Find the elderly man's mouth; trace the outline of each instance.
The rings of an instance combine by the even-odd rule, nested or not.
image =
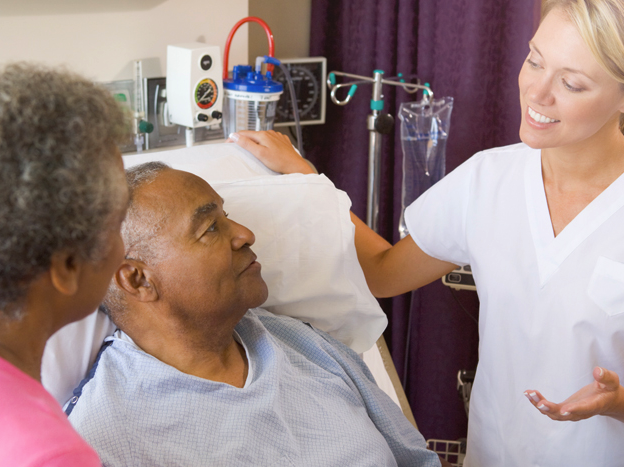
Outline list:
[[[253,259],[248,265],[241,273],[242,274],[247,272],[258,271],[258,273],[261,269],[261,264],[255,260],[258,258],[254,255]]]

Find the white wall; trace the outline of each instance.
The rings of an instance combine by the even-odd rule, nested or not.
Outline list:
[[[132,78],[133,60],[143,60],[143,77],[166,76],[166,45],[171,44],[197,41],[220,46],[222,53],[228,33],[237,21],[248,15],[248,0],[0,0],[0,66],[14,60],[32,60],[54,65],[64,64],[96,81],[112,81]],[[248,51],[248,26],[244,25],[236,34],[230,50],[230,64],[247,63]]]
[[[309,57],[311,0],[249,0],[249,14],[263,19],[269,26],[273,32],[275,44],[275,57],[280,58],[288,58]],[[249,30],[249,63],[254,63],[256,56],[268,54],[268,44],[265,32],[258,24],[252,24]]]

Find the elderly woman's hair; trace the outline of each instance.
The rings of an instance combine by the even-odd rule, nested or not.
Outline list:
[[[12,64],[0,72],[0,316],[19,317],[22,303],[31,282],[49,268],[54,253],[67,252],[87,261],[99,261],[110,249],[104,242],[113,213],[118,213],[125,199],[125,187],[116,144],[127,137],[129,128],[127,115],[106,89],[70,72],[54,70],[30,64]]]
[[[542,18],[551,11],[556,8],[566,13],[579,32],[581,36],[602,68],[613,78],[624,86],[624,1],[620,0],[546,0],[543,5]],[[624,113],[620,119],[620,128],[624,133]]]
[[[149,264],[154,264],[158,262],[157,245],[156,239],[165,219],[164,214],[153,209],[145,209],[137,203],[137,194],[141,188],[152,183],[161,172],[172,168],[163,162],[149,162],[131,168],[126,171],[126,177],[129,193],[129,201],[126,216],[121,231],[125,247],[125,259],[132,259]],[[126,309],[126,304],[121,291],[113,280],[99,309],[114,320],[118,327],[122,327],[124,313]]]

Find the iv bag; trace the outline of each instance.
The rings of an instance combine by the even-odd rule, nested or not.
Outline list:
[[[401,122],[401,142],[403,153],[402,208],[399,229],[401,239],[409,234],[405,224],[404,213],[406,207],[445,175],[446,147],[453,103],[453,97],[445,97],[432,100],[425,98],[417,102],[401,103],[399,110],[399,118]]]

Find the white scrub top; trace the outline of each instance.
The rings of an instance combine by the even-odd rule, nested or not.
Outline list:
[[[624,381],[624,175],[619,178],[593,201],[555,238],[543,186],[540,151],[521,144],[479,152],[439,182],[407,208],[405,217],[410,234],[418,246],[430,256],[459,265],[471,265],[480,301],[479,334],[479,362],[470,402],[467,467],[534,466],[624,466],[624,423],[602,415],[578,422],[560,422],[551,420],[532,406],[523,393],[527,389],[537,389],[550,401],[561,402],[593,380],[592,371],[596,365],[615,371]]]

